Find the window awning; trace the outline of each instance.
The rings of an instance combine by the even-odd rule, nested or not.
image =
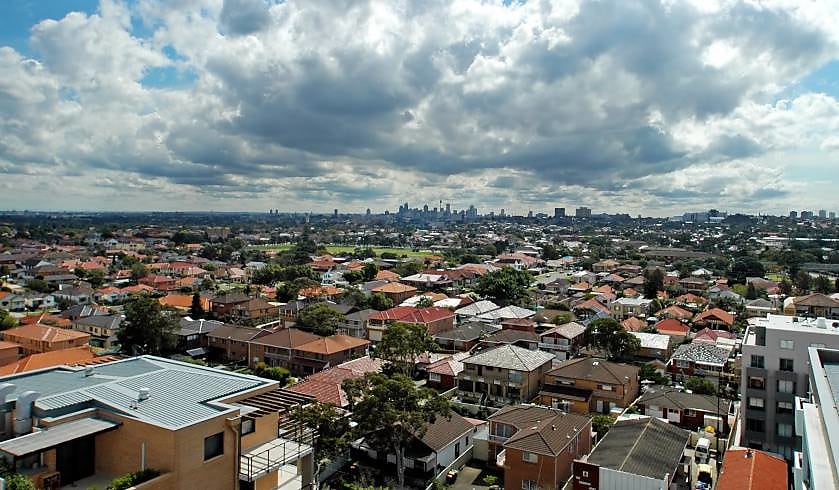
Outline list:
[[[88,436],[114,429],[121,424],[95,418],[85,418],[61,424],[53,427],[5,441],[0,442],[0,451],[16,457],[20,457],[50,449],[59,445]]]

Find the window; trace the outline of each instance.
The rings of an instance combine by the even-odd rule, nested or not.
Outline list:
[[[765,390],[765,379],[762,377],[749,377],[748,384],[749,388],[756,389]]]
[[[785,437],[793,437],[793,428],[792,424],[782,423],[778,423],[776,427],[776,431],[778,436]]]
[[[241,430],[241,435],[246,435],[255,432],[255,419],[247,417],[242,419]]]
[[[792,372],[794,370],[793,367],[793,360],[791,359],[787,359],[781,358],[779,364],[779,369],[782,371]]]
[[[777,404],[776,412],[780,414],[787,413],[793,413],[793,403],[788,401],[778,401]]]
[[[785,459],[790,460],[792,459],[793,450],[792,447],[783,445],[779,445],[778,448],[777,452],[782,455]]]
[[[781,393],[788,393],[790,394],[795,392],[795,382],[790,380],[778,380],[777,385],[777,391]]]
[[[510,382],[513,382],[518,383],[522,382],[522,373],[518,371],[509,371],[508,378]]]
[[[690,366],[690,362],[685,360],[676,360],[676,366],[679,368],[689,368]]]
[[[204,439],[204,460],[206,461],[222,454],[224,449],[223,445],[224,441],[223,433],[219,432]]]
[[[748,397],[748,405],[749,409],[764,411],[765,402],[763,398],[753,397]]]
[[[501,437],[508,437],[512,436],[513,431],[511,425],[500,423],[496,423],[495,426],[494,435]]]
[[[794,349],[794,341],[792,340],[780,340],[780,349],[790,350]]]
[[[538,490],[538,486],[536,481],[532,480],[523,480],[522,483],[522,490]]]
[[[758,355],[751,355],[751,367],[756,368],[764,368],[764,356]]]
[[[685,409],[684,412],[684,416],[687,417],[694,417],[697,415],[695,410],[689,409]]]
[[[613,391],[613,385],[603,384],[601,386],[600,384],[600,389],[606,391]]]
[[[537,463],[538,461],[538,456],[535,454],[530,452],[524,451],[522,453],[522,461],[530,463]]]
[[[441,381],[441,377],[440,374],[436,373],[430,373],[429,376],[429,381],[434,382],[439,382]]]
[[[586,478],[589,476],[589,472],[587,470],[583,470],[585,471],[582,471],[582,476]]]
[[[765,426],[763,420],[747,418],[746,421],[746,426],[747,430],[751,431],[760,432],[764,432]]]

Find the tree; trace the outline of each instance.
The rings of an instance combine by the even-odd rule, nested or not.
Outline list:
[[[376,347],[375,356],[384,360],[409,377],[413,374],[417,357],[426,352],[436,350],[436,344],[427,332],[427,328],[423,325],[399,323],[394,323],[385,330],[381,341]]]
[[[528,290],[532,281],[532,277],[528,272],[517,270],[511,267],[503,267],[502,269],[495,271],[488,272],[479,279],[476,290],[481,295],[491,298],[497,303],[501,305],[520,305],[527,302],[529,295]]]
[[[834,291],[838,293],[839,293],[839,278],[837,278],[834,283]]]
[[[331,405],[319,403],[315,403],[305,406],[299,405],[291,413],[291,418],[297,421],[307,428],[315,432],[317,436],[314,440],[314,454],[316,466],[315,471],[315,487],[317,487],[318,476],[323,466],[327,465],[338,456],[343,455],[349,447],[351,436],[350,419],[340,413]]]
[[[601,349],[605,351],[610,359],[623,359],[632,355],[640,349],[640,340],[636,337],[627,331],[615,320],[611,318],[602,318],[591,321],[586,328],[585,334],[587,344],[592,347]]]
[[[592,416],[592,430],[598,434],[598,440],[602,440],[611,427],[615,422],[616,418],[609,415],[601,414],[596,414]]]
[[[307,306],[300,310],[298,318],[298,325],[312,331],[317,335],[328,336],[334,334],[339,323],[345,319],[344,315],[332,308],[327,303],[316,303]]]
[[[356,431],[375,447],[384,450],[386,454],[394,454],[396,460],[398,488],[405,488],[405,450],[415,438],[421,438],[425,433],[429,424],[434,423],[437,417],[450,417],[449,401],[430,389],[417,387],[411,379],[401,374],[396,374],[390,377],[379,373],[371,373],[362,378],[345,381],[344,388],[348,396],[356,400],[352,414],[352,420],[357,424]]]
[[[382,293],[373,293],[370,298],[369,302],[370,308],[374,309],[378,311],[383,311],[388,309],[393,308],[394,304],[393,300]]]
[[[685,388],[692,391],[694,393],[708,395],[712,395],[716,394],[716,387],[712,382],[700,377],[692,376],[687,379],[685,383]]]
[[[27,287],[32,290],[41,293],[48,293],[52,291],[52,289],[46,281],[41,278],[37,278],[27,281]]]
[[[811,286],[811,278],[810,274],[800,269],[795,276],[794,281],[795,285],[799,290],[804,291],[808,291]]]
[[[765,268],[757,258],[747,255],[741,255],[734,258],[730,269],[728,275],[729,280],[732,284],[736,283],[745,284],[747,277],[763,277],[765,274]]]
[[[9,314],[9,312],[3,309],[0,309],[0,330],[6,330],[13,327],[17,326],[17,321],[14,317]]]
[[[654,384],[661,385],[668,385],[670,380],[666,376],[662,375],[650,364],[641,364],[639,374],[639,379],[643,381],[645,380],[654,382]]]
[[[544,260],[555,260],[561,258],[561,255],[559,251],[555,246],[550,244],[546,244],[542,249],[541,258]]]
[[[364,265],[361,271],[364,281],[371,281],[375,278],[379,271],[378,267],[375,263],[369,262]]]
[[[364,279],[363,273],[360,271],[347,271],[343,273],[343,279],[352,284],[356,284],[362,282]]]
[[[159,302],[145,295],[141,295],[128,300],[124,306],[125,318],[117,335],[121,351],[128,354],[135,355],[139,353],[157,355],[161,355],[172,349],[175,345],[177,340],[176,333],[178,326],[177,322],[165,315]]]
[[[572,321],[574,318],[574,314],[568,311],[564,311],[557,314],[553,319],[553,323],[557,325],[563,325]]]
[[[281,367],[269,367],[264,362],[260,362],[253,368],[253,374],[259,377],[270,379],[279,382],[281,387],[285,386],[290,383],[291,373],[288,369]]]
[[[201,319],[204,315],[204,311],[201,302],[201,298],[199,293],[195,292],[192,297],[192,300],[190,310],[190,314],[191,318],[196,319]]]
[[[757,299],[758,296],[756,288],[754,284],[754,283],[749,282],[745,296],[746,300],[752,300]]]
[[[779,284],[779,290],[783,295],[788,296],[792,294],[792,285],[789,280],[785,279],[783,279]]]
[[[131,275],[133,279],[137,280],[146,276],[148,273],[146,266],[143,263],[137,262],[131,265]]]
[[[831,285],[830,281],[827,277],[823,275],[818,275],[813,284],[814,290],[820,293],[826,294],[831,292]]]
[[[658,291],[662,291],[664,288],[664,275],[661,269],[655,268],[645,274],[645,279],[643,289],[644,297],[648,299],[656,299]]]
[[[427,296],[422,296],[420,300],[416,303],[416,308],[424,308],[433,307],[434,305],[434,301],[431,297]]]

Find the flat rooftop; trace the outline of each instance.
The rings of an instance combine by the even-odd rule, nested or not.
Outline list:
[[[275,385],[274,381],[152,356],[141,356],[88,367],[71,367],[63,366],[0,377],[0,384],[11,384],[15,386],[6,398],[7,402],[14,400],[22,393],[33,390],[39,394],[34,404],[35,414],[40,417],[58,416],[88,408],[103,408],[162,427],[176,430],[238,408],[218,401],[235,395],[244,394]],[[140,389],[149,389],[149,398],[138,401]]]
[[[820,318],[812,318],[773,314],[769,314],[765,317],[756,317],[748,319],[749,327],[743,341],[743,345],[755,345],[755,334],[752,327],[764,327],[768,330],[788,331],[803,332],[801,331],[831,335],[839,335],[839,321],[830,319]]]

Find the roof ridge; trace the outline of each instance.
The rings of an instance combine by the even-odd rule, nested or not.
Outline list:
[[[648,429],[650,424],[651,424],[653,419],[651,417],[645,425],[643,429],[639,435],[634,442],[631,448],[627,452],[625,457],[618,469],[622,471],[624,466],[627,462],[630,456]]]

